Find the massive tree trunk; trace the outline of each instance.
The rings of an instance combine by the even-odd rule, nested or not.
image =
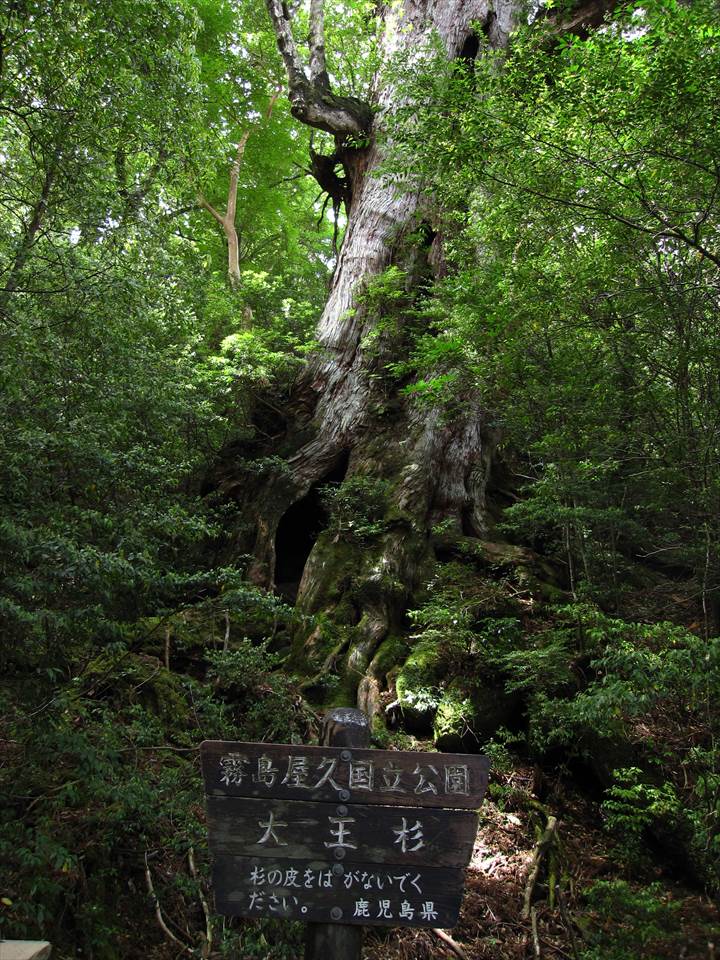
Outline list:
[[[369,281],[393,263],[407,269],[408,287],[424,271],[426,276],[443,261],[439,238],[423,220],[421,185],[406,170],[402,189],[387,177],[374,175],[383,153],[381,132],[394,105],[403,102],[403,92],[388,82],[381,88],[373,111],[368,104],[332,92],[325,62],[321,0],[311,2],[310,61],[306,68],[293,37],[286,5],[279,0],[266,0],[287,72],[292,113],[301,121],[333,134],[347,184],[348,224],[328,300],[317,330],[319,347],[295,393],[286,447],[288,470],[267,483],[256,504],[258,518],[251,574],[256,583],[272,587],[285,550],[302,552],[297,541],[306,535],[317,487],[328,478],[339,479],[347,464],[347,474],[383,481],[387,496],[382,521],[375,536],[361,540],[324,530],[311,547],[297,591],[297,603],[304,612],[326,613],[325,624],[305,639],[297,657],[317,670],[320,684],[333,667],[345,678],[341,699],[357,694],[361,706],[371,708],[389,660],[380,647],[401,629],[402,616],[424,570],[433,557],[433,529],[438,524],[461,535],[484,536],[488,527],[485,494],[495,440],[473,398],[464,397],[452,422],[439,410],[420,407],[399,395],[382,371],[382,338],[366,349],[380,316],[362,297]],[[386,61],[402,50],[421,60],[433,37],[439,37],[449,60],[478,49],[476,30],[483,33],[481,50],[506,44],[519,3],[515,0],[406,0],[400,5],[387,5],[383,50]]]

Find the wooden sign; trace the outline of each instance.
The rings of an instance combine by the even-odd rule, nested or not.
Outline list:
[[[477,809],[487,789],[489,760],[479,755],[387,751],[366,749],[234,742],[206,741],[201,746],[202,765],[207,795],[321,801],[370,804]]]
[[[338,924],[453,927],[457,921],[463,889],[464,869],[471,856],[477,827],[476,812],[487,787],[489,760],[480,756],[387,751],[358,748],[207,741],[200,746],[206,794],[216,907],[222,914],[252,917],[264,916]]]
[[[357,804],[351,806],[310,802],[249,799],[208,798],[207,805],[211,852],[260,857],[282,856],[296,859],[321,858],[378,863],[400,863],[410,865],[465,866],[476,835],[477,818],[473,812],[394,807],[383,808]]]
[[[456,925],[463,891],[463,869],[420,867],[408,869],[386,864],[360,863],[344,864],[327,861],[305,861],[227,856],[222,854],[215,857],[214,868],[215,903],[219,914],[251,917],[268,916],[309,921],[391,926],[418,925],[449,927]]]

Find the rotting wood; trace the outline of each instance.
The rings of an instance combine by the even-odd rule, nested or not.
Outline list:
[[[447,945],[450,950],[461,960],[467,960],[467,955],[459,943],[455,940],[441,928],[432,928],[432,932]]]
[[[531,902],[534,889],[539,873],[543,858],[553,844],[557,843],[557,836],[558,822],[556,817],[549,815],[545,828],[534,850],[533,859],[524,894],[524,902],[521,916],[525,921],[531,917]]]

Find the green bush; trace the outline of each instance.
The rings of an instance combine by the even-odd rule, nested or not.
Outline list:
[[[330,528],[337,536],[360,541],[382,534],[386,528],[385,516],[389,501],[390,484],[383,479],[360,475],[355,475],[345,479],[340,485],[327,485],[322,490],[322,500],[330,518]]]

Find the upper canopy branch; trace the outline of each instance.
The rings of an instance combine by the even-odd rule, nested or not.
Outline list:
[[[348,134],[363,135],[369,132],[372,122],[372,111],[368,104],[358,98],[339,96],[332,93],[325,63],[323,11],[323,0],[311,0],[310,35],[310,70],[309,74],[298,51],[290,25],[290,17],[285,4],[280,0],[266,0],[266,5],[274,28],[279,50],[282,56],[288,78],[289,96],[293,116],[311,126],[335,134]]]
[[[310,7],[310,26],[309,37],[310,59],[310,78],[314,85],[326,90],[330,90],[330,81],[326,65],[324,27],[324,0],[311,0]]]

